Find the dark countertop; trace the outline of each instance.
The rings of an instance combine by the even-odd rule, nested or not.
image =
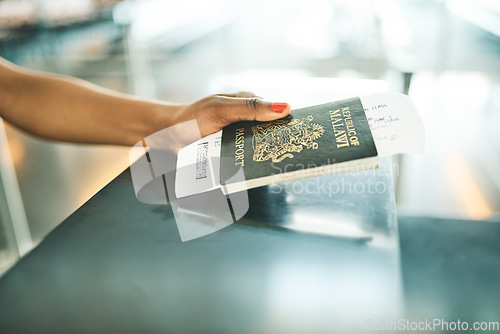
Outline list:
[[[400,249],[395,218],[376,209],[367,210],[374,219],[368,229],[377,235],[372,242],[303,233],[269,224],[267,212],[284,207],[282,197],[270,196],[267,186],[250,192],[250,210],[242,220],[206,237],[181,243],[170,205],[147,205],[136,200],[129,171],[125,171],[72,215],[0,279],[0,332],[5,333],[34,332],[71,333],[277,333],[364,332],[368,318],[383,321],[405,317],[410,319],[443,318],[479,321],[500,321],[500,269],[498,265],[500,224],[491,222],[475,222],[416,217],[399,217]],[[304,204],[297,197],[286,213],[302,205],[316,205],[316,209],[310,211],[310,219],[323,207],[322,215],[328,216],[327,208],[338,211],[341,201],[325,201],[320,206],[314,201]],[[391,201],[392,195],[384,199]]]
[[[448,319],[452,321],[460,320],[469,322],[486,321],[500,322],[500,222],[476,221],[423,217],[409,217],[399,216],[399,225],[403,276],[407,317],[414,319]]]

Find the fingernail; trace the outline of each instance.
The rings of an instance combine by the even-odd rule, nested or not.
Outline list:
[[[272,110],[277,113],[281,113],[286,109],[288,105],[287,103],[279,102],[275,102],[273,103],[272,104]]]

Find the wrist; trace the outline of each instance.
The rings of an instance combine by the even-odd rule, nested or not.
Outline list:
[[[154,110],[153,115],[148,121],[149,122],[146,136],[174,125],[182,122],[181,117],[182,113],[181,111],[185,104],[169,103],[159,102],[155,102],[156,106],[152,109]]]

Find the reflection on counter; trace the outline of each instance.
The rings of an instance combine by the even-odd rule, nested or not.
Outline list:
[[[280,183],[248,190],[250,207],[241,224],[252,224],[267,228],[275,228],[287,230],[290,232],[308,234],[342,240],[366,243],[370,245],[392,249],[397,249],[398,245],[389,241],[397,233],[396,212],[393,188],[392,163],[390,158],[383,158],[378,169],[365,170],[314,177]]]

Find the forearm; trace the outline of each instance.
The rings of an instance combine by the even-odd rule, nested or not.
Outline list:
[[[0,58],[0,116],[14,125],[30,133],[50,139],[71,142],[128,145],[133,145],[142,139],[153,133],[179,123],[196,120],[191,131],[184,131],[179,137],[205,136],[218,131],[233,122],[246,120],[271,121],[288,115],[291,109],[288,103],[266,101],[248,92],[240,92],[233,94],[215,94],[189,104],[176,104],[152,100],[141,99],[102,88],[79,79],[25,70]],[[173,142],[181,138],[171,138]]]
[[[143,138],[152,133],[176,123],[178,116],[179,105],[157,101],[139,99],[131,96],[107,90],[78,79],[48,74],[42,74],[21,69],[6,62],[0,62],[0,114],[5,120],[26,131],[48,139],[85,143],[102,143],[124,145],[132,145]]]

